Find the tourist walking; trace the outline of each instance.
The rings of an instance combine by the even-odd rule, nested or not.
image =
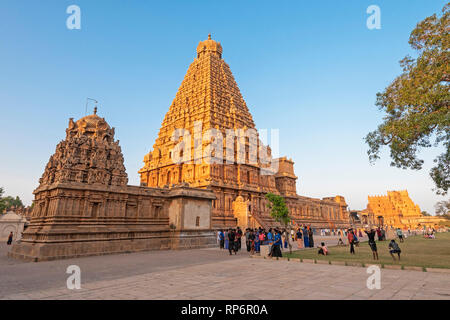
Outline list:
[[[220,230],[219,233],[219,243],[220,249],[224,249],[224,244],[225,236],[223,230]]]
[[[309,248],[309,236],[307,227],[306,226],[303,228],[303,232],[304,246],[305,248]]]
[[[382,233],[380,228],[378,226],[376,233],[377,231],[378,241],[382,241],[383,240],[382,237]]]
[[[273,244],[273,236],[272,229],[270,228],[268,233],[267,236],[268,244],[271,245]]]
[[[250,252],[251,250],[250,232],[250,231],[249,227],[248,229],[247,227],[245,234],[246,242],[246,246],[247,252]]]
[[[240,242],[241,238],[239,237],[239,233],[238,231],[240,230],[236,230],[235,233],[235,237],[234,246],[235,254],[241,249],[240,246]]]
[[[399,240],[401,243],[404,242],[404,238],[402,230],[399,228],[397,228],[397,235],[399,239]]]
[[[229,229],[227,232],[227,229],[224,233],[225,247],[226,250],[230,249],[229,248]]]
[[[353,242],[356,247],[360,246],[359,245],[359,240],[356,234],[358,232],[352,231],[353,237]]]
[[[275,232],[274,239],[274,243],[272,247],[272,252],[271,256],[274,257],[282,257],[281,249],[280,248],[282,244],[281,239],[281,232],[277,230]]]
[[[289,237],[288,233],[286,229],[283,229],[283,234],[282,232],[283,238],[284,249],[287,249],[288,247],[288,240],[289,242],[288,237]]]
[[[265,240],[265,235],[264,230],[260,229],[259,234],[259,238],[260,242],[259,245],[263,245]]]
[[[254,246],[255,251],[258,255],[260,253],[261,235],[260,231],[258,231],[258,233],[257,231],[255,235]]]
[[[250,241],[249,240],[250,244],[249,242],[250,248],[250,253],[252,256],[255,252],[255,234],[253,230],[254,229],[250,229],[249,237]]]
[[[10,232],[10,233],[7,240],[7,245],[11,245],[13,240],[13,232]]]
[[[297,236],[297,241],[298,247],[299,249],[303,248],[303,244],[302,233],[300,228],[298,228],[296,236]]]
[[[237,246],[236,251],[239,251],[241,248],[241,240],[243,233],[242,235],[242,230],[239,228],[241,227],[237,227],[236,235],[236,239],[235,241],[237,242]]]
[[[309,241],[309,247],[312,248],[314,247],[313,232],[312,228],[310,226],[308,231]]]
[[[386,233],[385,229],[382,228],[381,231],[382,236],[382,240],[386,240]]]
[[[350,247],[350,254],[355,254],[354,245],[354,235],[352,231],[352,230],[349,229],[347,232],[347,236]]]
[[[236,249],[236,245],[235,241],[236,239],[236,235],[234,231],[235,230],[230,229],[228,233],[229,247],[229,253],[231,256],[233,251],[236,255],[237,250]]]
[[[376,233],[374,229],[368,229],[370,230],[365,230],[366,235],[367,234],[369,241],[368,239],[368,243],[372,251],[374,260],[378,260],[379,259],[378,257],[377,248],[375,240],[375,235]]]

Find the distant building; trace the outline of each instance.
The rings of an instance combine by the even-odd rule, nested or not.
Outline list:
[[[21,239],[23,231],[27,221],[24,217],[12,211],[9,211],[5,214],[0,215],[0,241],[6,241],[8,238],[11,232],[13,232],[13,240],[16,241]]]
[[[363,224],[374,224],[380,226],[388,226],[396,228],[409,228],[413,229],[425,226],[428,227],[433,227],[444,219],[434,216],[424,216],[421,212],[420,207],[412,201],[406,189],[401,191],[388,191],[386,196],[370,196],[369,195],[367,209],[359,212]]]

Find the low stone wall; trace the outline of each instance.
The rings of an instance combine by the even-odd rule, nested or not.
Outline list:
[[[12,250],[8,254],[9,257],[23,260],[36,262],[63,259],[82,257],[137,252],[144,251],[178,249],[188,249],[214,247],[217,245],[216,241],[215,232],[211,230],[205,230],[201,231],[193,230],[192,231],[158,232],[154,232],[145,239],[128,239],[91,241],[89,240],[73,242],[51,243],[32,243],[20,242],[13,244]]]
[[[218,246],[216,232],[212,230],[200,230],[202,231],[194,230],[183,230],[174,232],[171,238],[171,249],[182,249],[203,248],[214,247]]]
[[[168,190],[129,186],[120,188],[77,184],[60,184],[40,189],[36,192],[37,204],[30,224],[20,243],[15,243],[9,253],[10,257],[31,261],[43,261],[88,256],[155,250],[180,249],[209,247],[216,244],[215,232],[211,228],[211,218],[210,214],[211,200],[215,198],[211,191],[194,189],[182,186]]]

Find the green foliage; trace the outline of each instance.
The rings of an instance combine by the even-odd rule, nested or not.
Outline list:
[[[403,71],[382,93],[378,93],[376,104],[385,114],[383,121],[375,131],[371,132],[364,138],[369,147],[368,155],[371,162],[377,161],[382,146],[389,146],[392,166],[405,169],[421,170],[424,161],[417,157],[420,148],[425,148],[443,146],[444,150],[434,161],[436,165],[430,170],[430,175],[434,182],[436,194],[447,194],[450,184],[450,94],[449,90],[450,72],[450,35],[448,31],[450,27],[450,2],[443,7],[441,18],[435,14],[421,21],[411,33],[409,43],[413,49],[418,52],[418,57],[414,59],[408,56],[400,61]]]
[[[285,200],[282,196],[276,195],[272,193],[268,193],[264,196],[268,199],[269,203],[268,205],[271,210],[271,216],[277,221],[282,223],[286,225],[291,221],[288,208],[286,205]]]
[[[420,213],[424,216],[431,216],[427,211],[423,211]]]
[[[4,189],[0,187],[0,214],[1,214],[7,209],[14,206],[15,207],[24,207],[24,206],[20,198],[17,196],[14,198],[10,196],[3,197],[4,191]]]

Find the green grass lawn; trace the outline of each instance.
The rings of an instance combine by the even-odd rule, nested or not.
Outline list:
[[[426,239],[421,236],[414,236],[408,237],[402,244],[396,239],[402,251],[401,254],[401,261],[393,261],[388,248],[389,240],[383,241],[377,241],[377,245],[379,260],[374,260],[369,246],[367,242],[360,242],[359,247],[355,247],[356,255],[351,255],[349,246],[329,246],[329,256],[318,255],[318,249],[314,248],[295,251],[291,254],[287,253],[283,253],[283,257],[295,258],[352,262],[356,262],[368,264],[394,264],[408,266],[443,268],[450,268],[450,233],[440,233],[436,234],[436,239]]]

